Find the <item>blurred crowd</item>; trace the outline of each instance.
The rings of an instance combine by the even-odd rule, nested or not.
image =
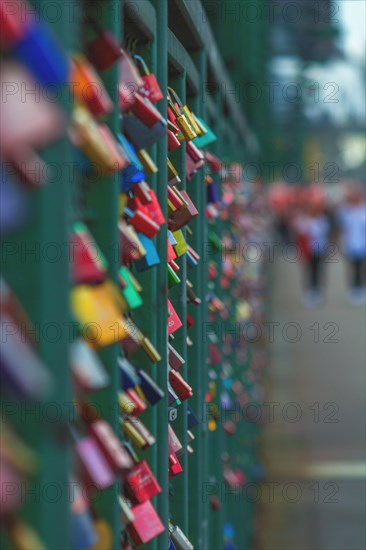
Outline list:
[[[319,185],[315,184],[300,187],[277,183],[272,186],[269,193],[269,200],[275,219],[276,230],[282,242],[286,244],[293,244],[296,248],[296,256],[303,266],[304,278],[304,304],[309,307],[317,306],[324,302],[327,271],[324,266],[336,261],[340,253],[347,263],[347,281],[349,303],[356,305],[365,305],[366,265],[366,217],[365,186],[355,181],[346,181],[339,187],[340,193],[330,193]]]

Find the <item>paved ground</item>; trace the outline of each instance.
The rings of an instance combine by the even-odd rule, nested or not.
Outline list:
[[[274,264],[273,281],[274,288],[271,317],[272,321],[280,324],[275,326],[269,373],[269,401],[273,403],[273,417],[268,414],[263,447],[266,451],[263,458],[268,470],[258,514],[257,550],[362,550],[366,548],[365,525],[366,520],[365,467],[365,308],[348,306],[345,282],[345,266],[342,261],[328,266],[327,302],[317,309],[304,309],[302,302],[300,266],[278,258]]]

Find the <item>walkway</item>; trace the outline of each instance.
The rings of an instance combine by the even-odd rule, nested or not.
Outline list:
[[[270,406],[265,407],[268,423],[265,431],[263,447],[266,451],[263,460],[267,467],[268,476],[262,488],[262,497],[258,517],[258,550],[362,550],[366,548],[365,525],[366,512],[365,503],[365,308],[348,306],[345,284],[345,266],[342,260],[328,266],[327,303],[316,309],[306,309],[302,306],[301,291],[300,266],[280,258],[277,259],[273,267],[273,292],[271,320],[279,324],[273,327],[274,332],[269,373],[269,400],[272,404],[273,416],[269,416]]]

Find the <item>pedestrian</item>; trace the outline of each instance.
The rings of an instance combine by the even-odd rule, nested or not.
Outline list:
[[[364,195],[364,189],[359,185],[352,182],[347,186],[345,199],[338,212],[337,218],[340,228],[340,241],[342,250],[348,262],[349,268],[349,300],[352,305],[360,305],[365,304],[365,287],[366,279],[365,275],[366,253],[366,207]]]
[[[328,238],[330,226],[325,210],[325,206],[323,198],[318,197],[314,198],[310,198],[293,221],[293,227],[301,253],[304,267],[305,279],[305,285],[304,304],[309,307],[313,307],[321,304],[324,300],[323,290],[324,286],[324,267],[328,246]]]

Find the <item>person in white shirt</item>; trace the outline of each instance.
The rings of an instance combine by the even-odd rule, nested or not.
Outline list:
[[[345,202],[340,208],[337,216],[340,228],[340,238],[342,250],[350,265],[350,301],[355,305],[361,304],[365,302],[365,275],[366,253],[366,206],[362,187],[354,183],[348,185]]]
[[[324,285],[324,265],[329,243],[328,238],[330,227],[329,221],[325,213],[324,203],[320,201],[309,202],[305,208],[304,212],[297,217],[294,221],[294,228],[302,254],[305,268],[306,288],[304,299],[305,306],[316,306],[323,302],[323,296],[322,289]]]

